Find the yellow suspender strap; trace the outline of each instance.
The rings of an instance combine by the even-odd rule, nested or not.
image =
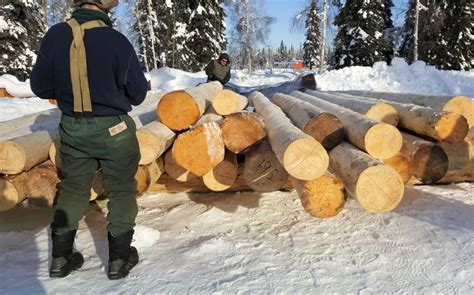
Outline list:
[[[73,41],[70,48],[70,71],[74,101],[74,113],[80,113],[85,112],[92,113],[92,106],[89,85],[87,67],[87,60],[85,47],[83,39],[84,38],[85,30],[101,27],[105,27],[107,26],[104,22],[99,20],[89,21],[81,25],[75,19],[71,19],[66,23],[71,27],[73,35]]]

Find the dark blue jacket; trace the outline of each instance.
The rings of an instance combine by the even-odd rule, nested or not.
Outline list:
[[[89,84],[93,112],[93,116],[111,116],[131,112],[131,105],[139,105],[145,98],[147,90],[147,82],[135,52],[132,46],[125,36],[109,27],[103,27],[86,30],[84,41],[86,49]],[[70,56],[69,52],[73,37],[71,29],[67,23],[60,23],[50,28],[43,38],[37,60],[30,77],[31,89],[39,97],[45,99],[56,98],[61,111],[66,115],[73,116],[73,96],[70,72]],[[77,19],[80,24],[92,19]]]

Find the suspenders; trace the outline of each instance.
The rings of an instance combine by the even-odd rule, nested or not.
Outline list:
[[[73,41],[70,48],[70,71],[74,101],[74,112],[75,116],[79,116],[92,117],[92,106],[89,85],[87,67],[87,60],[85,47],[83,39],[84,38],[85,30],[107,26],[103,21],[99,20],[89,21],[81,25],[74,19],[72,19],[67,22],[71,28],[73,33]]]

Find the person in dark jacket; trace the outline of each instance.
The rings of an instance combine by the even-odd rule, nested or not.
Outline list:
[[[207,66],[205,71],[208,77],[207,82],[214,81],[219,81],[223,85],[229,81],[231,76],[230,71],[231,70],[230,65],[231,61],[229,55],[226,53],[222,53],[217,60],[212,60]]]
[[[126,113],[132,110],[132,105],[138,105],[144,101],[147,89],[147,83],[136,54],[130,42],[121,34],[112,28],[112,23],[107,14],[108,10],[117,5],[119,0],[93,0],[87,1],[73,0],[79,7],[68,22],[60,23],[50,28],[43,38],[37,60],[30,77],[32,91],[42,99],[56,98],[62,115],[59,127],[61,146],[59,150],[60,160],[61,181],[58,187],[58,198],[51,227],[52,233],[52,260],[50,270],[50,277],[65,277],[72,271],[82,267],[84,257],[78,252],[73,252],[73,245],[79,222],[89,204],[90,192],[94,176],[99,169],[103,176],[104,188],[109,200],[107,217],[108,223],[109,260],[108,275],[109,279],[119,279],[125,277],[138,262],[138,253],[131,243],[134,232],[135,220],[138,210],[136,199],[136,182],[134,177],[138,168],[140,156],[135,123]]]

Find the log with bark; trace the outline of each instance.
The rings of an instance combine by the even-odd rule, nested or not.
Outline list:
[[[366,117],[358,113],[318,98],[314,96],[297,91],[291,93],[292,96],[307,102],[335,115],[340,120],[344,127],[346,134],[346,138],[353,144],[366,152],[375,158],[384,160],[396,156],[401,149],[403,140],[399,130],[390,124],[382,123]]]
[[[154,121],[144,126],[137,130],[137,136],[139,144],[141,157],[139,164],[142,165],[146,165],[155,162],[172,144],[175,138],[175,133],[171,130],[165,125],[158,121]]]
[[[229,151],[226,151],[224,160],[211,170],[202,177],[203,182],[206,187],[213,191],[223,191],[229,189],[233,185],[237,178],[238,170],[237,159],[235,154]]]
[[[49,149],[51,144],[58,136],[57,130],[52,130],[50,131],[41,131],[29,134],[5,141],[0,141],[0,173],[7,174],[17,174],[30,169],[35,166],[47,160],[49,156]]]
[[[277,157],[290,175],[298,179],[305,180],[312,180],[324,174],[327,170],[329,160],[328,155],[323,146],[312,137],[308,135],[293,125],[280,108],[274,104],[262,94],[258,92],[253,92],[249,97],[257,112],[263,117],[271,146]]]
[[[447,155],[449,160],[449,166],[448,170],[451,171],[457,170],[461,170],[470,163],[474,160],[474,126],[469,129],[468,134],[464,140],[458,143],[439,142],[439,144],[443,149]]]
[[[326,150],[330,150],[342,142],[344,135],[344,128],[341,122],[336,116],[317,107],[311,104],[291,96],[279,93],[278,93],[273,96],[272,101],[281,108],[297,127],[307,134],[311,136],[321,143]]]
[[[255,113],[245,111],[232,114],[226,117],[222,122],[221,127],[224,144],[228,150],[234,153],[245,153],[251,147],[263,139],[267,136],[265,125],[261,117]]]
[[[388,212],[396,208],[402,199],[404,192],[404,184],[401,178],[395,170],[356,148],[356,147],[348,143],[344,143],[334,148],[330,153],[330,171],[342,181],[346,189],[361,205],[366,210],[373,213],[379,213]]]
[[[56,186],[59,181],[56,168],[51,162],[47,161],[39,165],[28,171],[16,175],[0,178],[0,211],[9,210],[28,197],[30,199],[29,203],[39,206],[46,207],[52,207],[54,203],[56,195]]]
[[[224,115],[229,115],[236,112],[242,111],[246,107],[248,103],[248,99],[246,97],[239,94],[231,90],[227,89],[223,89],[214,96],[212,100],[212,105],[217,114]]]
[[[179,134],[174,143],[172,149],[172,155],[177,164],[199,176],[203,176],[204,175],[219,164],[224,159],[225,151],[221,130],[218,124],[214,122],[209,122],[198,126],[186,132]]]
[[[393,168],[400,176],[404,184],[406,184],[411,180],[413,176],[413,172],[411,166],[411,160],[407,157],[400,153],[395,156],[389,159],[383,160],[384,164]]]
[[[330,93],[312,90],[308,90],[304,92],[312,95],[343,107],[347,108],[364,115],[371,119],[389,124],[394,126],[398,126],[399,118],[398,111],[394,107],[389,104],[377,101],[361,100],[354,97],[342,97],[338,95]]]
[[[243,175],[246,184],[255,191],[262,192],[269,192],[279,190],[287,183],[288,177],[288,173],[277,158],[272,150],[268,140],[263,140],[258,146],[258,147],[245,155],[245,161]]]
[[[141,194],[148,191],[151,187],[157,181],[164,171],[163,166],[163,158],[159,158],[148,165],[140,165],[135,176],[137,183],[137,190],[139,194]]]
[[[181,131],[189,128],[196,123],[210,105],[213,98],[222,88],[222,83],[215,81],[208,83],[202,84],[196,87],[171,92],[164,95],[160,100],[157,107],[157,114],[161,122],[173,130]]]
[[[344,93],[357,96],[361,96],[403,103],[410,103],[444,111],[458,113],[462,115],[467,119],[469,126],[474,126],[474,101],[467,96],[461,95],[446,95],[424,94],[402,93],[379,92],[357,91],[344,91],[342,92],[338,91],[338,93]]]
[[[388,103],[395,108],[399,114],[399,127],[409,130],[419,135],[429,137],[438,141],[445,141],[453,143],[460,142],[466,137],[469,127],[467,120],[463,115],[457,113],[447,112],[413,104],[405,103],[407,104],[384,100],[379,100],[378,101]],[[369,101],[373,102],[377,100],[364,97],[355,97],[356,99]],[[345,93],[343,97],[354,98],[354,97]]]
[[[293,178],[291,178],[291,182],[299,196],[303,207],[308,213],[317,218],[327,218],[335,216],[344,209],[345,199],[344,187],[341,181],[335,177],[329,174],[327,174],[317,178],[316,180],[304,181]]]

